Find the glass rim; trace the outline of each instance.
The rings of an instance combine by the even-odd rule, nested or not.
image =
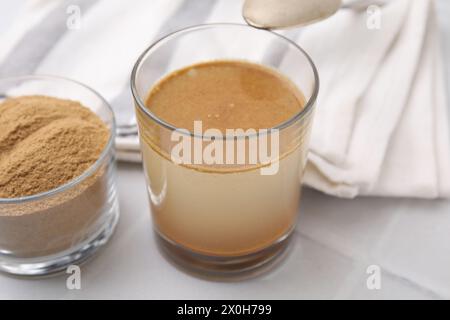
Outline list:
[[[132,70],[130,82],[131,90],[134,100],[139,108],[145,115],[158,124],[172,131],[180,131],[181,134],[185,134],[183,128],[179,128],[167,122],[159,117],[148,109],[137,91],[136,84],[136,80],[139,69],[142,65],[149,53],[159,45],[177,36],[182,34],[209,28],[232,27],[244,28],[248,30],[252,29],[256,32],[265,32],[291,45],[299,51],[307,60],[312,70],[314,77],[314,87],[311,96],[306,102],[304,108],[288,119],[277,125],[271,128],[266,128],[266,131],[277,130],[282,130],[301,120],[306,117],[313,108],[317,99],[319,90],[319,77],[317,69],[310,56],[298,44],[286,37],[270,30],[255,28],[245,24],[237,23],[207,23],[187,27],[170,33],[160,38],[147,47],[144,51],[138,58]],[[202,135],[197,135],[189,130],[189,136],[194,138],[209,139],[212,137]],[[223,136],[221,140],[227,139],[227,136]],[[243,137],[251,137],[252,135]]]
[[[109,130],[110,132],[110,136],[108,141],[98,159],[86,170],[80,175],[64,184],[50,190],[32,195],[12,198],[0,198],[0,204],[19,204],[42,199],[64,192],[79,184],[92,175],[97,170],[107,157],[111,149],[113,148],[116,135],[116,122],[113,110],[107,100],[95,90],[81,82],[64,77],[51,75],[25,75],[21,76],[17,76],[0,78],[0,82],[15,81],[38,80],[43,80],[59,82],[64,82],[77,85],[89,91],[102,101],[112,116],[111,126]]]

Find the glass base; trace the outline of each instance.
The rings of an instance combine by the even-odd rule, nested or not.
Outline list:
[[[17,276],[31,276],[36,277],[43,276],[47,276],[63,272],[71,265],[79,265],[83,263],[93,256],[98,250],[106,244],[113,233],[119,218],[119,211],[117,201],[112,208],[109,220],[105,223],[103,228],[95,235],[83,243],[76,247],[54,255],[50,256],[34,258],[26,258],[20,259],[0,254],[0,271]]]
[[[270,246],[257,252],[243,256],[227,257],[210,256],[197,253],[179,245],[155,231],[155,237],[159,248],[162,254],[176,267],[194,276],[210,280],[223,281],[236,281],[255,277],[270,271],[280,263],[285,257],[288,251],[292,230]]]

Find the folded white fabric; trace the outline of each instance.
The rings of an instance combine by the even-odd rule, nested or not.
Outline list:
[[[384,7],[381,14],[381,27],[378,31],[366,28],[366,15],[352,12],[341,12],[334,17],[310,28],[298,40],[314,58],[320,71],[322,85],[312,137],[310,160],[305,179],[306,184],[328,193],[344,197],[353,197],[359,194],[368,195],[431,198],[450,196],[448,121],[445,91],[443,84],[442,58],[440,52],[433,2],[418,0],[397,0]]]
[[[342,10],[327,20],[302,29],[298,37],[287,34],[308,51],[318,68],[321,80],[321,85],[313,128],[310,157],[305,176],[305,184],[329,194],[344,197],[363,195],[429,198],[450,197],[450,149],[447,108],[441,53],[432,0],[393,0],[381,8],[381,29],[369,29],[366,23],[369,15],[364,11]],[[118,116],[119,122],[132,119],[133,108],[128,86],[130,70],[137,57],[156,37],[184,26],[207,22],[243,22],[240,13],[241,1],[220,0],[207,2],[211,10],[190,10],[189,6],[196,2],[188,0],[156,1],[135,0],[132,5],[119,0],[97,0],[89,2],[90,9],[82,15],[83,28],[64,33],[32,72],[61,75],[81,81],[95,88],[111,102]],[[41,24],[55,7],[33,0],[23,15],[28,17],[31,11],[41,13],[11,29],[8,38],[23,37],[27,29]],[[140,161],[138,138],[134,134],[117,138],[118,158],[124,161]],[[3,59],[11,49],[7,43],[0,45],[0,72]],[[85,0],[76,0],[83,5]]]

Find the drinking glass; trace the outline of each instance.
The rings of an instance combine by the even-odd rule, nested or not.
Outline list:
[[[283,257],[296,224],[300,198],[302,177],[306,162],[309,136],[314,107],[318,91],[318,75],[312,60],[297,44],[276,33],[238,24],[210,24],[191,27],[171,34],[154,43],[140,56],[132,72],[131,86],[136,108],[141,147],[155,234],[161,251],[177,266],[201,276],[219,278],[248,277],[268,269]],[[172,72],[191,65],[215,60],[234,60],[251,62],[274,69],[288,78],[303,93],[305,100],[304,108],[288,120],[277,125],[266,133],[269,139],[278,134],[279,156],[271,163],[278,168],[275,174],[262,174],[263,163],[225,164],[180,164],[172,155],[174,144],[173,133],[178,132],[203,143],[212,139],[204,134],[183,131],[155,115],[146,105],[146,100],[151,89],[157,82]],[[247,146],[251,145],[251,140],[261,138],[261,133],[241,137]],[[184,105],[173,106],[175,112]]]

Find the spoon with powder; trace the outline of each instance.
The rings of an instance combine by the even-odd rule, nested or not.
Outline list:
[[[381,5],[385,4],[386,0],[354,0],[343,2],[343,0],[245,0],[243,8],[243,16],[245,21],[250,25],[254,27],[266,29],[283,29],[292,27],[303,26],[326,19],[334,14],[341,8],[352,9],[363,9],[370,5]]]

